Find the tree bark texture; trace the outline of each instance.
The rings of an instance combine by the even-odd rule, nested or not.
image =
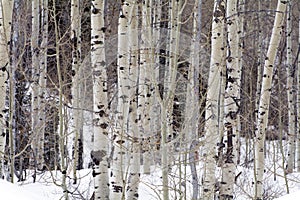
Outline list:
[[[226,12],[224,2],[216,0],[214,3],[213,19],[212,24],[211,49],[211,54],[209,76],[208,80],[207,97],[206,103],[205,124],[205,143],[203,148],[204,170],[202,190],[201,198],[204,200],[210,200],[214,198],[215,194],[215,180],[216,158],[216,148],[217,146],[216,141],[218,141],[219,135],[219,118],[218,114],[219,100],[219,96],[221,76],[220,77],[223,67],[224,69],[223,58],[219,55],[223,55],[223,34],[224,20]]]
[[[5,133],[8,127],[6,127],[5,121],[5,117],[7,114],[5,104],[6,95],[8,83],[8,75],[10,63],[9,56],[9,51],[10,47],[9,43],[11,36],[11,24],[12,20],[13,4],[14,4],[12,0],[1,0],[0,3],[1,3],[0,8],[0,18],[1,22],[0,31],[0,68],[1,66],[0,74],[0,93],[3,95],[0,95],[0,151],[4,152],[5,144]],[[4,157],[2,154],[0,157],[0,177],[4,176],[3,175],[3,171],[2,169],[3,167]]]
[[[240,93],[241,71],[239,63],[239,38],[238,31],[239,23],[238,25],[237,6],[237,0],[228,0],[227,3],[226,13],[227,33],[227,46],[226,69],[226,84],[224,100],[224,126],[225,130],[224,135],[224,144],[218,144],[225,147],[225,150],[221,166],[222,170],[222,179],[220,187],[220,199],[224,200],[227,199],[233,199],[235,174],[237,161],[237,151],[238,143],[239,129],[238,119],[240,104]]]
[[[269,108],[270,102],[270,98],[272,86],[272,79],[274,66],[280,40],[284,30],[282,26],[283,25],[285,13],[288,2],[288,0],[278,0],[274,24],[270,41],[269,46],[265,60],[263,72],[260,101],[259,103],[258,118],[257,126],[255,136],[255,192],[254,196],[256,200],[262,200],[264,191],[263,188],[263,181],[265,166],[264,155],[265,149],[264,145],[265,141],[265,137],[268,121]]]
[[[105,54],[105,30],[104,17],[105,1],[101,0],[96,0],[92,2],[91,13],[91,59],[93,74],[93,112],[94,110],[93,119],[94,142],[93,149],[91,155],[93,162],[94,191],[94,199],[109,199],[110,195],[109,184],[109,180],[108,155],[109,157],[108,148],[109,141],[108,138],[110,125],[109,122],[108,95],[107,82],[107,66]]]

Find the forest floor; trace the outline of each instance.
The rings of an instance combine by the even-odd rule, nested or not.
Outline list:
[[[285,180],[283,174],[282,159],[280,150],[278,150],[278,141],[274,141],[266,143],[268,151],[266,154],[266,162],[264,187],[265,191],[265,199],[272,200],[272,199],[281,200],[292,200],[299,199],[300,193],[300,173],[292,173],[287,175]],[[12,200],[20,199],[25,200],[57,200],[62,199],[63,194],[62,189],[59,185],[61,178],[59,172],[44,172],[38,175],[34,184],[31,172],[27,172],[27,181],[12,184],[0,179],[0,189],[1,199]],[[169,176],[170,195],[170,199],[178,199],[185,196],[189,200],[192,194],[191,174],[190,173],[189,165],[177,165],[174,163]],[[253,162],[249,162],[247,166],[243,161],[245,161],[245,146],[242,146],[241,166],[236,169],[239,175],[236,180],[234,199],[239,200],[250,200],[253,192],[254,175],[253,168]],[[161,199],[162,193],[161,167],[158,165],[151,168],[151,175],[142,174],[139,189],[139,195],[144,200],[154,200]],[[71,199],[78,199],[89,200],[93,193],[92,178],[92,174],[91,169],[78,170],[78,180],[77,184],[73,184],[73,180],[69,178],[68,187]],[[72,171],[69,171],[67,176],[72,178]],[[220,170],[217,170],[216,177],[220,177]],[[287,195],[287,187],[287,182],[290,195]],[[198,165],[198,173],[202,167]],[[183,182],[183,178],[185,178],[189,181]],[[197,175],[201,178],[201,173]]]

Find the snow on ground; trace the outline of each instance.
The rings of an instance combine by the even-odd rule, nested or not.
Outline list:
[[[17,199],[24,200],[41,200],[41,196],[40,196],[35,193],[37,190],[34,191],[25,189],[24,188],[6,181],[0,179],[0,189],[1,199],[10,200],[19,200]]]
[[[0,189],[1,199],[10,200],[15,200],[19,199],[26,200],[57,200],[62,199],[63,195],[62,188],[59,186],[61,178],[61,172],[46,172],[38,174],[36,182],[33,184],[32,172],[28,171],[26,181],[12,184],[0,179]],[[300,199],[300,173],[292,173],[287,175],[289,194],[287,195],[287,189],[285,180],[283,176],[283,170],[281,154],[278,150],[274,149],[276,142],[269,142],[267,146],[268,153],[266,157],[266,171],[264,177],[264,182],[265,198],[269,200],[275,199],[278,200],[293,200]],[[169,175],[170,199],[179,199],[181,194],[185,191],[186,199],[190,199],[192,194],[192,190],[190,170],[189,166],[179,165],[178,157],[176,157]],[[139,195],[142,200],[156,200],[162,198],[162,190],[161,165],[151,166],[151,175],[141,174],[141,181],[139,187]],[[246,166],[244,155],[241,158],[241,165],[237,169],[237,174],[241,174],[237,178],[235,188],[234,200],[250,200],[252,196],[254,188],[253,181],[254,183],[253,160]],[[72,176],[72,169],[67,172],[68,179],[68,189],[71,199],[76,199],[89,200],[93,192],[93,186],[91,169],[78,170],[78,183],[73,185]],[[216,176],[220,182],[220,168],[216,172]],[[203,167],[198,164],[197,171],[199,172],[203,171]],[[201,180],[201,174],[198,174],[199,180]],[[187,183],[183,182],[186,177]],[[244,151],[242,147],[242,153]]]
[[[299,191],[292,193],[281,197],[274,200],[295,200],[300,199],[300,191]]]
[[[58,185],[60,178],[59,173],[55,174],[54,171],[52,175],[48,172],[47,172],[38,176],[37,182],[32,183],[32,178],[20,183],[13,184],[3,180],[0,180],[0,189],[1,199],[10,200],[15,200],[19,199],[26,200],[58,200],[63,198],[62,188],[50,182],[55,180]],[[293,173],[288,176],[291,195],[281,196],[287,193],[285,191],[285,184],[282,177],[277,177],[277,180],[273,180],[272,176],[267,178],[266,188],[271,195],[266,199],[274,199],[274,197],[282,196],[282,197],[274,200],[293,200],[300,199],[300,183],[298,182],[300,175],[299,173]],[[160,165],[152,168],[152,173],[149,175],[141,175],[141,181],[139,189],[140,198],[144,200],[154,200],[161,199],[162,195],[162,190],[161,183],[162,185]],[[79,183],[76,185],[69,181],[69,190],[72,194],[70,199],[76,199],[89,200],[92,194],[92,178],[90,169],[87,169],[78,171]],[[242,187],[242,191],[236,188],[235,200],[251,200],[252,186],[237,184],[237,186]],[[183,187],[178,185],[178,180],[174,180],[177,178],[170,178],[170,195],[171,199],[178,199],[178,193],[173,191]],[[249,174],[251,170],[248,171],[244,169],[241,169],[246,176],[241,177],[241,182],[249,181]],[[187,187],[187,199],[190,199],[191,195],[191,187]],[[176,170],[172,170],[173,176],[176,174]]]

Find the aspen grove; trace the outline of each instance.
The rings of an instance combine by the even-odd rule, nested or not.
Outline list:
[[[147,199],[218,200],[249,199],[256,200],[273,199],[292,192],[300,187],[300,0],[73,0],[0,0],[0,178],[15,184],[51,184],[58,188],[61,200],[84,199],[130,200]],[[85,177],[89,177],[91,182],[85,183]]]

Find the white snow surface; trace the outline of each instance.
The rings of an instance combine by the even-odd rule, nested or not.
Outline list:
[[[56,174],[52,174],[52,179],[49,172],[47,172],[40,176],[37,182],[33,183],[30,178],[24,182],[18,183],[13,184],[9,182],[4,180],[0,180],[0,187],[1,199],[10,200],[16,200],[20,199],[25,200],[57,200],[62,199],[63,196],[62,189],[51,182],[53,177],[59,185],[60,176]],[[142,179],[139,190],[140,195],[141,199],[146,200],[155,200],[160,199],[161,183],[159,176],[161,172],[157,169],[153,169],[153,174],[149,175],[142,175],[141,178]],[[69,186],[69,192],[73,193],[72,199],[89,199],[92,193],[92,180],[91,173],[90,169],[86,169],[78,171],[78,177],[80,177],[80,183],[73,185],[70,181]],[[300,199],[300,195],[299,184],[294,184],[291,194],[288,194],[273,200],[295,200]],[[237,200],[249,200],[250,198],[242,195],[238,195],[234,197]],[[272,186],[279,188],[284,186],[282,180]],[[299,173],[294,173],[294,178],[298,177]],[[170,194],[171,198],[176,198]],[[299,190],[293,190],[297,188]]]
[[[63,192],[61,187],[59,186],[61,182],[61,172],[55,171],[39,172],[35,183],[33,183],[32,175],[32,171],[28,170],[27,173],[26,181],[20,182],[13,184],[4,180],[0,180],[0,199],[9,200],[56,200],[63,199]],[[267,143],[267,149],[269,152],[266,157],[266,171],[264,177],[264,187],[266,199],[271,200],[295,200],[300,199],[300,173],[295,172],[287,175],[288,187],[290,194],[287,194],[287,189],[285,180],[283,176],[283,171],[281,155],[272,148],[276,145],[276,141]],[[78,199],[89,200],[93,192],[93,181],[91,169],[86,169],[77,171],[78,180],[77,184],[73,184],[73,170],[70,168],[67,172],[68,182],[67,180],[68,189],[71,199]],[[151,167],[151,174],[147,175],[142,173],[139,188],[139,197],[143,200],[155,200],[162,199],[162,192],[161,165],[155,165]],[[237,174],[241,173],[236,182],[234,197],[235,200],[251,200],[254,188],[252,183],[254,182],[253,171],[253,162],[246,166],[242,162],[241,166],[237,167]],[[169,178],[170,188],[170,199],[179,199],[179,193],[175,191],[186,189],[186,195],[187,199],[191,199],[192,192],[190,170],[188,165],[186,169],[187,181],[186,186],[179,184],[181,179],[179,175],[180,170],[175,163],[172,167]],[[202,171],[201,161],[197,168],[198,173]],[[216,170],[216,176],[220,181],[220,170]],[[242,155],[241,160],[246,160]],[[200,180],[202,174],[198,174]]]
[[[42,198],[37,195],[36,195],[34,191],[29,190],[25,189],[22,187],[15,184],[13,184],[4,180],[0,180],[0,187],[1,199],[10,200],[16,200],[20,199],[25,200],[39,200]]]
[[[276,200],[295,200],[300,199],[300,189],[299,191],[286,195],[283,196],[279,198],[275,199]]]

